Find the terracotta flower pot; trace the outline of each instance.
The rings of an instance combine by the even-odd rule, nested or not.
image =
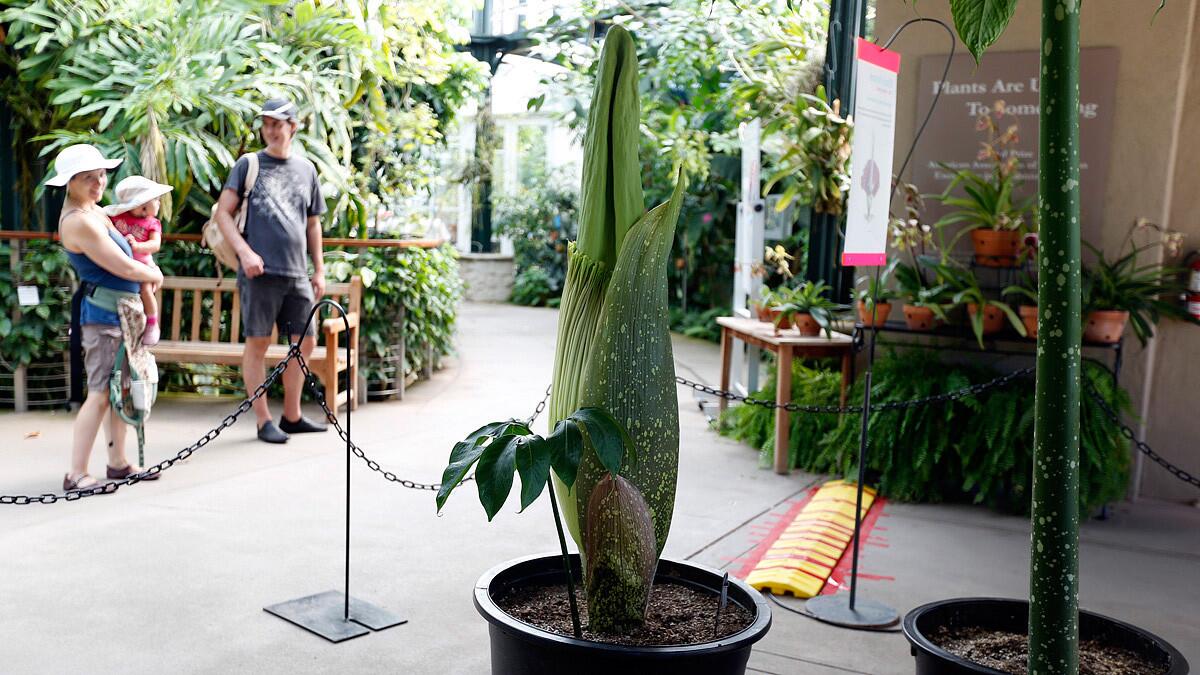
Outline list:
[[[756,317],[760,321],[770,321],[770,310],[767,306],[757,303],[751,304]]]
[[[881,326],[885,324],[890,313],[892,307],[890,303],[882,302],[877,303],[875,314],[875,322],[872,324],[872,313],[870,309],[864,301],[858,301],[858,307],[859,315],[861,322],[864,326],[871,327]]]
[[[983,325],[983,332],[985,335],[997,333],[1003,329],[1004,325],[1004,316],[1001,309],[993,305],[988,305],[984,308]],[[967,308],[968,314],[973,323],[975,317],[978,311],[978,306],[974,303],[968,303]]]
[[[778,335],[781,330],[791,329],[792,325],[792,320],[790,316],[785,315],[780,311],[772,309],[766,309],[766,321],[773,324],[775,334]]]
[[[1036,339],[1038,334],[1038,306],[1020,305],[1018,310],[1026,331],[1026,336],[1030,339]]]
[[[808,337],[814,337],[819,335],[821,331],[821,327],[813,317],[807,313],[795,314],[795,323],[800,335]]]
[[[932,309],[926,307],[922,307],[906,304],[903,309],[907,326],[909,330],[918,331],[932,331],[936,326],[936,318]]]
[[[978,265],[989,267],[1015,267],[1021,241],[1021,235],[1016,231],[1004,230],[1000,231],[986,228],[979,228],[971,232],[972,241],[974,246],[975,260]]]
[[[1128,311],[1104,310],[1095,310],[1087,314],[1083,337],[1085,341],[1114,344],[1120,340],[1129,316]]]

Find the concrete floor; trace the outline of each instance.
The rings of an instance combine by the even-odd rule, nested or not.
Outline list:
[[[73,670],[102,673],[316,673],[331,672],[487,673],[487,626],[471,606],[471,586],[480,573],[506,559],[555,548],[556,541],[546,498],[518,516],[515,500],[489,525],[470,487],[452,496],[442,516],[435,515],[433,493],[404,489],[380,480],[354,460],[352,595],[400,612],[411,621],[386,631],[333,646],[261,611],[262,606],[341,586],[345,453],[334,435],[297,437],[283,447],[254,442],[252,423],[242,422],[156,483],[133,486],[111,496],[52,506],[0,506],[0,673],[52,673]],[[459,355],[432,379],[411,389],[405,401],[364,405],[354,417],[355,441],[385,467],[406,478],[436,483],[452,443],[485,421],[530,414],[550,379],[556,312],[503,305],[467,304],[462,310]],[[970,507],[889,504],[862,561],[862,594],[904,611],[933,599],[969,595],[1024,595],[1029,535],[1025,521]],[[1146,502],[1119,506],[1110,520],[1088,522],[1083,532],[1081,590],[1083,606],[1153,630],[1179,647],[1194,665],[1200,659],[1200,509]],[[763,523],[821,478],[802,474],[781,477],[757,467],[757,453],[708,430],[690,392],[680,389],[682,449],[677,507],[667,554],[726,568],[756,544]],[[863,634],[832,628],[775,608],[773,629],[755,650],[750,669],[763,673],[912,673],[907,645],[900,634]],[[0,495],[56,491],[68,457],[71,416],[44,412],[0,415]],[[158,461],[202,434],[235,404],[174,400],[161,403],[149,429],[148,459]],[[679,338],[676,353],[680,373],[715,382],[718,362],[715,345]],[[103,472],[103,454],[93,455],[92,473]]]

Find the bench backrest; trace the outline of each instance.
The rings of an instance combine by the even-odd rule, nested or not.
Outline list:
[[[163,285],[156,294],[159,307],[159,323],[165,339],[180,341],[242,343],[240,298],[235,278],[220,279],[199,277],[165,277]],[[358,313],[361,308],[362,285],[360,277],[354,275],[350,282],[327,283],[324,295],[340,302],[348,313]]]

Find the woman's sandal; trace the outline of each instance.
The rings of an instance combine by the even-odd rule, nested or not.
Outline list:
[[[131,464],[127,464],[124,468],[116,469],[110,466],[106,466],[106,474],[108,479],[113,480],[117,480],[124,479],[135,474],[143,473],[145,469],[135,466]],[[146,481],[156,480],[160,477],[160,473],[155,473],[141,476],[141,480]]]
[[[102,487],[106,488],[97,494],[105,494],[113,491],[108,489],[106,484],[100,482],[93,477],[86,473],[80,473],[73,479],[70,474],[64,475],[63,486],[63,490],[67,492],[72,492],[92,489],[93,488]]]

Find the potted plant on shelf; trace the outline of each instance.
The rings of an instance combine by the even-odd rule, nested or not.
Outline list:
[[[1175,318],[1195,323],[1200,321],[1188,313],[1180,303],[1173,300],[1185,291],[1179,280],[1180,269],[1163,267],[1160,263],[1139,264],[1138,255],[1157,244],[1136,247],[1131,244],[1129,252],[1114,260],[1109,260],[1099,248],[1086,244],[1096,257],[1095,264],[1083,266],[1084,340],[1100,343],[1114,343],[1120,340],[1127,323],[1131,323],[1135,334],[1144,347],[1153,333],[1153,327],[1163,317]]]
[[[1023,338],[1026,334],[1025,325],[1009,305],[1001,300],[991,298],[983,290],[971,270],[947,262],[935,266],[939,278],[944,279],[953,292],[951,299],[954,306],[965,306],[969,324],[981,349],[984,345],[983,337],[1003,331],[1005,317]]]
[[[935,223],[940,232],[951,226],[961,226],[948,245],[942,246],[943,250],[952,250],[959,239],[969,233],[973,244],[976,264],[990,267],[1016,267],[1020,253],[1022,237],[1030,228],[1033,199],[1016,200],[1013,193],[1020,185],[1017,176],[1020,161],[1009,149],[1018,141],[1018,125],[1012,124],[1000,132],[1000,124],[1005,116],[1004,101],[996,101],[992,109],[982,112],[977,119],[977,129],[987,134],[987,140],[982,142],[978,159],[990,161],[992,166],[986,178],[969,169],[958,170],[943,193],[936,197],[941,203],[955,209]],[[955,193],[961,188],[961,195]]]
[[[1038,297],[1036,281],[1029,274],[1023,274],[1020,281],[1003,289],[1002,296],[1007,297],[1016,296],[1031,303],[1018,305],[1018,313],[1025,330],[1025,336],[1031,339],[1036,339],[1038,334]]]
[[[509,561],[485,573],[475,585],[475,606],[490,625],[493,673],[605,673],[644,669],[651,662],[656,673],[744,673],[752,644],[763,637],[771,624],[770,610],[759,594],[740,580],[729,580],[728,607],[717,617],[723,585],[722,573],[693,563],[659,560],[672,523],[679,450],[679,424],[667,306],[667,262],[684,193],[684,180],[680,175],[669,201],[645,212],[641,187],[637,58],[630,33],[614,24],[605,37],[585,136],[579,236],[571,245],[560,314],[548,416],[552,433],[543,439],[532,435],[524,424],[507,422],[486,425],[456,446],[442,481],[445,494],[467,478],[465,470],[477,452],[480,497],[491,516],[500,507],[515,470],[522,475],[522,505],[531,504],[550,475],[556,526],[569,532],[580,553],[564,557],[566,538],[561,533],[559,553]],[[557,630],[505,606],[512,594],[527,596],[540,586],[571,586],[580,577],[584,593],[570,622]],[[672,642],[647,621],[647,607],[665,603],[668,614],[687,614],[707,627]],[[671,582],[692,589],[707,606],[697,613],[658,590]],[[581,421],[581,413],[601,422]]]
[[[898,297],[898,293],[887,285],[898,262],[893,261],[880,274],[877,279],[874,275],[865,275],[856,280],[860,287],[857,291],[857,306],[860,323],[867,327],[883,326],[886,322],[891,311],[892,307],[889,301]]]
[[[779,294],[775,292],[775,288],[768,288],[764,286],[758,295],[758,299],[751,302],[754,307],[755,316],[761,321],[774,322],[774,316],[771,309],[769,308],[779,304]]]
[[[797,287],[781,289],[780,294],[781,304],[776,307],[781,312],[781,316],[790,318],[801,336],[814,337],[823,331],[831,338],[831,327],[838,314],[849,310],[848,306],[834,302],[825,295],[832,287],[821,281],[814,282],[806,281]]]
[[[903,311],[908,329],[914,331],[928,332],[933,330],[950,319],[946,311],[951,304],[951,295],[949,287],[938,279],[933,283],[926,283],[917,267],[901,263],[893,271],[900,289],[897,295],[905,300]]]

